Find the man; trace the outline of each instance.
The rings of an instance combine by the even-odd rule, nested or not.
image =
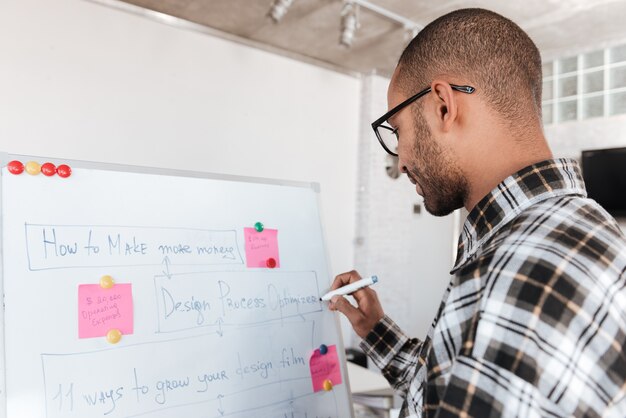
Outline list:
[[[442,216],[464,205],[469,212],[459,240],[458,254],[451,281],[429,333],[424,340],[409,339],[384,312],[372,288],[355,291],[356,308],[340,295],[331,299],[330,308],[344,313],[362,340],[361,347],[382,370],[386,378],[405,399],[400,416],[473,417],[519,416],[524,417],[586,416],[626,417],[626,241],[615,220],[593,201],[588,199],[576,160],[553,159],[541,126],[541,60],[536,46],[518,26],[502,16],[480,9],[465,9],[445,15],[424,28],[403,52],[388,88],[388,113],[372,124],[384,149],[399,156],[399,167],[415,185],[429,213]],[[361,278],[355,271],[336,276],[333,290]]]

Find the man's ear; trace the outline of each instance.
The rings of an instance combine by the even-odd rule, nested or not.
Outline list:
[[[433,94],[436,105],[436,109],[437,123],[439,124],[439,128],[444,132],[449,132],[457,118],[458,110],[457,108],[458,104],[454,92],[449,83],[440,79],[434,79],[431,85],[431,94]]]

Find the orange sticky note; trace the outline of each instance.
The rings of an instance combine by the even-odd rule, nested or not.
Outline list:
[[[265,229],[260,233],[254,228],[244,228],[245,247],[246,255],[246,263],[247,267],[262,268],[268,268],[268,259],[276,260],[270,264],[277,268],[280,266],[277,235],[279,230],[273,229]]]
[[[117,329],[124,335],[133,334],[133,313],[132,290],[131,284],[116,284],[112,287],[108,289],[101,287],[100,284],[85,284],[79,285],[78,292],[78,316],[79,338],[89,338],[105,336],[110,329]]]
[[[313,353],[309,361],[310,370],[313,388],[314,392],[325,390],[324,387],[324,381],[329,380],[333,386],[340,385],[342,381],[340,365],[335,345],[328,346],[327,354],[321,354],[319,349],[316,349]]]

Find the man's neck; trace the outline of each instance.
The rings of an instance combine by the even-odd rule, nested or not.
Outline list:
[[[484,156],[483,163],[478,162],[471,172],[475,174],[470,181],[469,192],[464,205],[467,210],[471,211],[477,203],[481,200],[506,178],[521,170],[526,167],[548,159],[554,158],[545,140],[543,141],[537,141],[534,151],[529,153],[528,150],[512,149],[505,147],[497,148],[489,155]]]

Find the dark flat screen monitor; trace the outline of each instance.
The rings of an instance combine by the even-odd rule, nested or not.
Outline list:
[[[626,148],[615,148],[613,149],[607,149],[584,151],[582,153],[582,166],[583,176],[589,197],[595,200],[615,217],[622,217],[626,216]]]

